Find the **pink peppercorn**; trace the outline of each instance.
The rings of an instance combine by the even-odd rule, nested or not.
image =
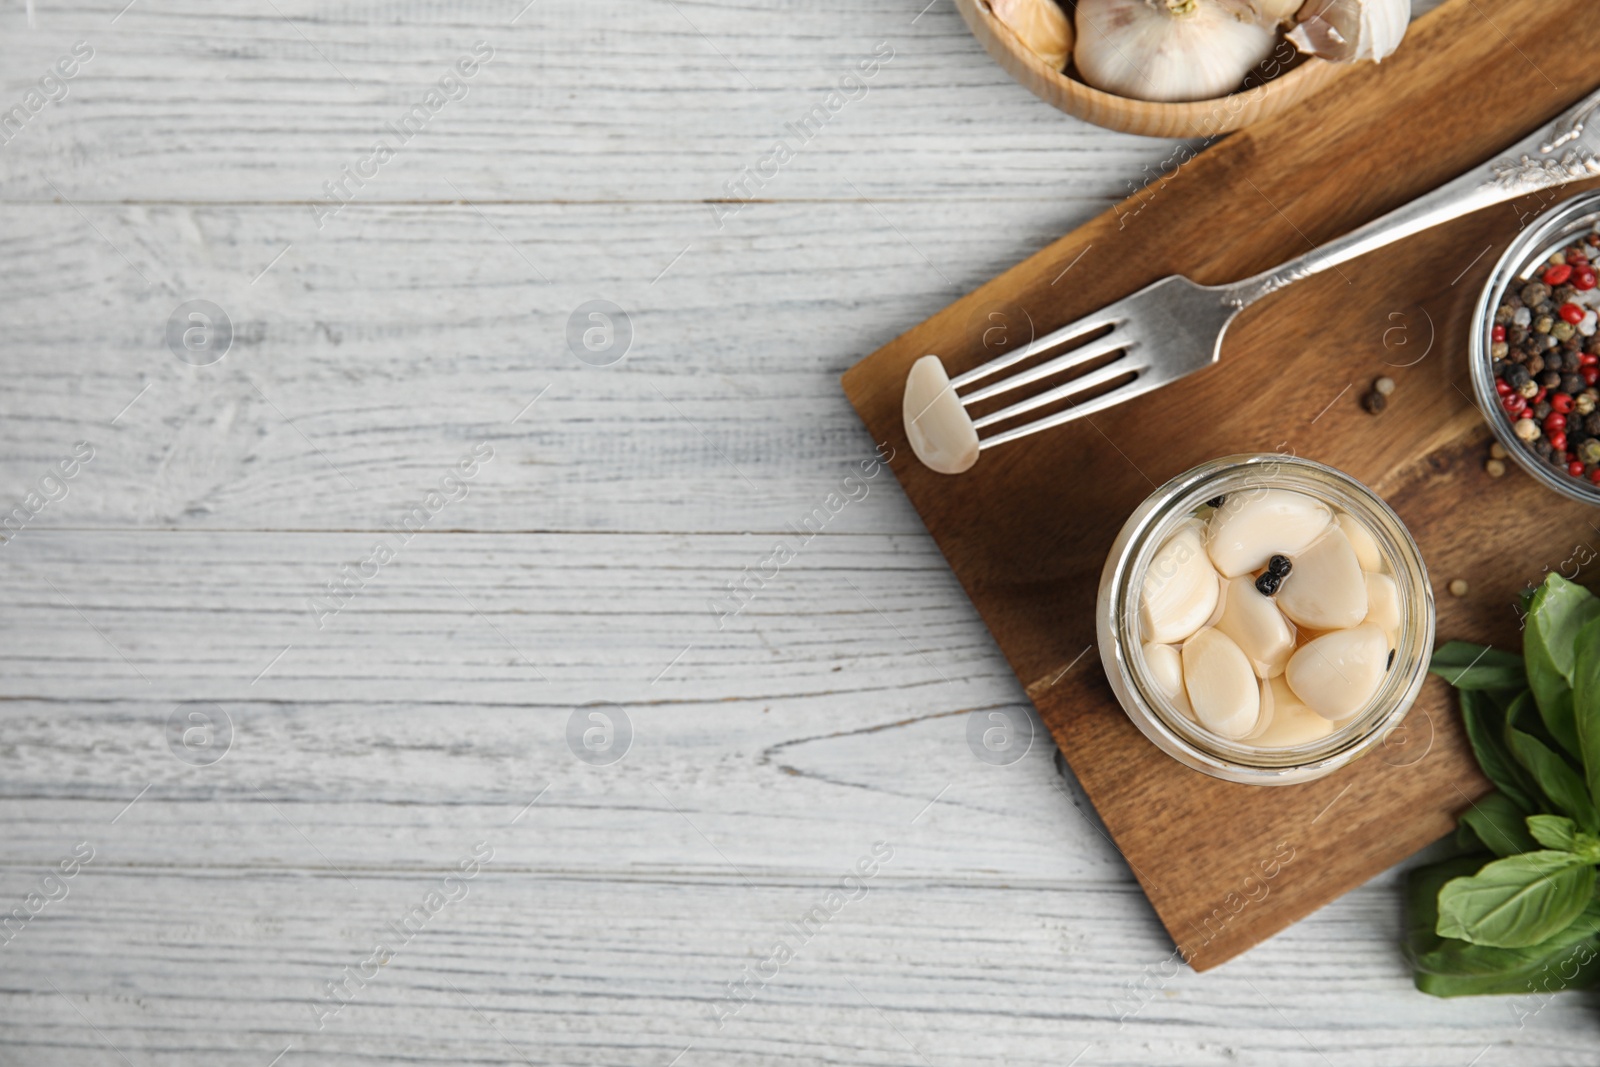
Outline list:
[[[1565,264],[1550,266],[1543,274],[1542,279],[1545,284],[1554,287],[1565,283],[1573,273],[1573,268]]]
[[[1584,465],[1581,460],[1574,459],[1568,463],[1568,474],[1574,477],[1581,477],[1584,473]]]
[[[1573,399],[1569,394],[1562,392],[1551,394],[1549,401],[1554,412],[1564,414],[1572,411]]]
[[[1584,313],[1583,309],[1572,303],[1567,303],[1560,306],[1558,313],[1563,320],[1570,324],[1577,325],[1584,317]]]
[[[1565,452],[1567,441],[1567,437],[1564,431],[1560,430],[1551,432],[1547,431],[1546,437],[1554,451],[1561,452]]]

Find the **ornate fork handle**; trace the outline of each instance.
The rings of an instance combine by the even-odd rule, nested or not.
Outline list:
[[[1292,283],[1436,225],[1525,194],[1600,175],[1600,115],[1600,94],[1598,90],[1562,114],[1552,124],[1519,142],[1492,160],[1423,196],[1301,256],[1252,277],[1220,288],[1223,305],[1240,309]]]

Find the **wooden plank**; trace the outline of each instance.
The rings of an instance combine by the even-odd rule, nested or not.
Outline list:
[[[1114,135],[1062,115],[1029,94],[986,56],[951,5],[882,0],[812,4],[598,0],[584,4],[477,0],[444,8],[413,0],[371,8],[333,8],[306,0],[276,0],[277,8],[164,9],[141,1],[113,24],[106,5],[51,4],[30,31],[22,4],[0,10],[0,65],[16,98],[80,38],[96,50],[60,103],[48,105],[0,155],[0,187],[9,199],[52,201],[60,192],[73,200],[293,201],[300,229],[316,228],[310,205],[372,146],[478,40],[490,45],[495,57],[359,191],[359,202],[450,201],[460,194],[480,201],[685,201],[712,230],[732,201],[954,198],[980,202],[1021,197],[1096,208],[1156,171],[1170,144]],[[881,45],[892,54],[809,138],[791,132]],[[782,137],[797,151],[776,174],[753,184],[748,176]],[[726,217],[732,232],[757,233],[746,208]]]
[[[292,250],[262,275],[289,240],[299,208],[273,206],[53,206],[0,207],[0,249],[10,283],[0,293],[12,357],[0,406],[0,511],[9,511],[44,469],[88,439],[98,452],[68,496],[36,518],[37,527],[157,525],[187,528],[371,529],[438,479],[466,448],[486,440],[498,455],[443,517],[453,529],[784,531],[824,499],[874,446],[836,390],[836,375],[905,320],[930,313],[954,292],[945,281],[972,286],[1057,225],[1035,200],[961,211],[937,204],[768,204],[749,207],[751,232],[703,238],[697,205],[519,205],[351,207],[346,225]],[[220,304],[235,324],[234,346],[219,363],[198,368],[179,361],[164,343],[165,324],[179,303],[194,297]],[[575,308],[598,295],[621,305],[633,322],[634,346],[616,366],[585,366],[567,349],[566,325]],[[911,533],[921,524],[883,478],[885,488],[838,519],[852,529]],[[534,275],[521,255],[544,265],[549,283]]]
[[[1439,633],[1515,644],[1514,592],[1591,535],[1588,508],[1556,499],[1519,476],[1493,484],[1480,469],[1488,435],[1469,403],[1464,337],[1475,292],[1530,205],[1524,203],[1481,213],[1299,284],[1252,309],[1229,332],[1221,365],[1125,406],[994,452],[965,477],[943,478],[901,455],[894,470],[1040,710],[1178,943],[1195,949],[1202,970],[1231,957],[1443,834],[1457,809],[1486,788],[1466,750],[1443,686],[1431,681],[1417,709],[1432,725],[1432,748],[1400,773],[1372,757],[1320,782],[1266,794],[1214,781],[1158,756],[1125,720],[1093,659],[1053,688],[1051,683],[1094,642],[1092,610],[1104,555],[1125,517],[1157,484],[1207,458],[1241,452],[1286,449],[1345,469],[1386,495],[1417,536],[1439,589],[1451,578],[1468,574],[1478,592],[1463,602],[1442,597]],[[1247,276],[1390,209],[1492,156],[1589,90],[1594,78],[1555,85],[1530,63],[1494,61],[1505,41],[1482,33],[1483,12],[1465,0],[1445,5],[1413,27],[1406,50],[1377,68],[1351,72],[1341,90],[1289,117],[1253,128],[1199,156],[1164,186],[1115,208],[889,344],[845,375],[846,389],[873,433],[901,446],[900,395],[907,367],[923,353],[937,352],[954,375],[984,359],[981,335],[970,326],[985,308],[998,307],[1046,332],[1170,272],[1213,283]],[[1246,875],[1279,845],[1307,839],[1313,817],[1348,787],[1353,812],[1322,822],[1269,904],[1243,913],[1218,932],[1197,935]],[[1571,30],[1575,5],[1505,4],[1510,41],[1577,65],[1600,43],[1600,26]],[[1368,380],[1386,372],[1400,383],[1393,406],[1376,422],[1356,403]],[[1397,354],[1384,343],[1398,322],[1433,343]],[[1466,517],[1463,500],[1490,494],[1497,506]]]
[[[1515,1018],[1508,1002],[1432,1001],[1409,994],[1400,963],[1388,955],[1394,885],[1353,895],[1269,946],[1249,971],[1154,979],[1163,957],[1153,926],[1128,914],[1132,889],[1114,897],[1071,886],[1001,892],[948,884],[920,886],[880,873],[865,897],[847,905],[719,1029],[729,990],[826,891],[827,881],[795,886],[572,878],[523,865],[538,843],[467,826],[432,869],[394,877],[353,874],[354,888],[332,872],[239,873],[226,870],[85,870],[69,896],[7,947],[9,967],[49,978],[61,992],[0,987],[0,1037],[13,1061],[44,1066],[121,1062],[111,1043],[137,1067],[168,1061],[261,1067],[289,1046],[282,1063],[570,1064],[767,1063],[1057,1065],[1068,1062],[1124,1067],[1200,1062],[1301,1067],[1358,1061],[1388,1067],[1526,1063],[1572,1067],[1592,1062],[1592,1026],[1579,997],[1556,998],[1508,1042]],[[477,840],[492,840],[497,853],[463,899],[445,908],[317,1030],[319,998],[425,895]],[[1145,978],[1144,1001],[1118,999]],[[1414,1010],[1402,1016],[1388,1002],[1403,998]]]

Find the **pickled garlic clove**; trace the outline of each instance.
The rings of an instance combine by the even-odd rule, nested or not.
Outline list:
[[[1265,748],[1280,748],[1300,745],[1326,737],[1336,729],[1335,724],[1305,705],[1289,687],[1284,677],[1280,676],[1265,683],[1268,688],[1264,699],[1271,702],[1270,718],[1264,711],[1265,727],[1257,730],[1248,740],[1249,744]]]
[[[1378,626],[1384,633],[1391,649],[1397,647],[1397,639],[1400,622],[1400,611],[1397,587],[1393,579],[1386,575],[1369,573],[1365,577],[1367,591],[1368,609],[1364,622]]]
[[[1293,558],[1293,568],[1284,580],[1276,596],[1278,608],[1296,625],[1315,630],[1335,630],[1356,626],[1366,617],[1368,605],[1364,575],[1350,542],[1338,527],[1332,527],[1324,536]]]
[[[1255,729],[1259,719],[1261,700],[1259,682],[1247,657],[1231,639],[1214,629],[1204,629],[1184,644],[1181,656],[1185,686],[1196,718],[1200,724],[1218,736],[1233,740],[1243,738]]]
[[[1382,571],[1382,557],[1376,541],[1368,528],[1359,520],[1347,513],[1341,513],[1336,517],[1339,527],[1351,544],[1362,570],[1369,573]]]
[[[1259,680],[1260,691],[1260,708],[1256,726],[1242,740],[1247,743],[1254,743],[1255,739],[1265,733],[1270,727],[1274,715],[1275,703],[1274,691],[1269,680],[1263,679]]]
[[[1257,677],[1270,678],[1281,674],[1294,650],[1295,634],[1272,599],[1263,595],[1255,588],[1254,581],[1247,575],[1224,582],[1222,596],[1224,607],[1215,627],[1235,642],[1250,661]]]
[[[1191,522],[1181,527],[1159,549],[1146,571],[1140,601],[1141,620],[1144,640],[1159,643],[1178,643],[1189,637],[1210,618],[1217,604],[1220,584],[1202,543],[1199,524]]]
[[[1146,643],[1142,650],[1147,668],[1158,690],[1174,707],[1190,719],[1194,719],[1194,713],[1184,686],[1180,651],[1173,645]]]
[[[1387,636],[1376,625],[1364,624],[1353,628],[1325,634],[1305,644],[1290,658],[1285,674],[1288,687],[1308,707],[1330,721],[1342,719],[1359,711],[1376,692],[1386,672],[1389,647]]]
[[[1255,490],[1232,493],[1212,514],[1207,528],[1207,547],[1212,562],[1223,577],[1232,578],[1260,570],[1275,553],[1292,557],[1312,544],[1327,528],[1333,519],[1330,509],[1310,496],[1289,490]]]
[[[979,454],[979,440],[976,428],[950,383],[949,377],[937,355],[925,355],[916,361],[908,374],[903,395],[902,412],[904,427],[914,454],[930,469],[943,474],[958,474],[970,469],[977,461]]]

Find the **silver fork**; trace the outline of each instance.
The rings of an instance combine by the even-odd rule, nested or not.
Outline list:
[[[908,376],[902,417],[914,452],[932,470],[958,474],[976,463],[980,451],[1102,411],[1216,363],[1227,327],[1243,308],[1292,283],[1446,221],[1525,194],[1600,175],[1600,121],[1590,122],[1600,104],[1598,91],[1561,115],[1553,124],[1514,145],[1496,159],[1383,216],[1284,264],[1232,284],[1205,287],[1178,275],[1169,276],[1024,346],[950,379],[936,356],[922,356]],[[1109,363],[973,420],[966,407],[1069,373],[1115,352]],[[1067,400],[1131,374],[1128,382],[1051,415],[984,436],[980,432],[1045,406]],[[1111,332],[1007,377],[995,377],[1019,363],[1057,349],[1108,327]]]

